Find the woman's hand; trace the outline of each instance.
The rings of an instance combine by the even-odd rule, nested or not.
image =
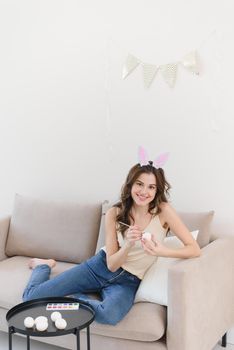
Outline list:
[[[159,256],[166,256],[167,254],[167,250],[168,250],[166,246],[165,246],[160,242],[156,240],[154,240],[142,239],[142,246],[146,253],[150,254],[148,255]]]
[[[141,240],[142,236],[142,232],[139,228],[139,226],[135,225],[134,226],[130,226],[128,230],[127,230],[125,235],[126,241],[127,246],[134,246],[136,241]]]

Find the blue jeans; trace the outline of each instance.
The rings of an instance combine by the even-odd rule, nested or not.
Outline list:
[[[121,268],[112,273],[107,267],[106,260],[106,254],[102,249],[96,255],[84,262],[66,271],[49,280],[51,269],[47,264],[38,265],[33,271],[27,286],[23,294],[23,300],[26,301],[38,298],[49,297],[53,297],[72,296],[88,303],[95,311],[95,320],[100,323],[115,325],[128,313],[133,304],[137,289],[141,280],[134,275]],[[96,292],[100,294],[101,300],[95,300],[90,298],[86,293],[92,293]]]

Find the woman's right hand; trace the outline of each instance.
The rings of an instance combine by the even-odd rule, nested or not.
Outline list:
[[[142,232],[139,227],[140,226],[135,225],[134,226],[130,226],[128,230],[126,231],[125,235],[126,241],[126,245],[131,247],[134,246],[136,241],[141,240],[142,236]]]

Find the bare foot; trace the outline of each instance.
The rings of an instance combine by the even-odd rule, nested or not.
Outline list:
[[[29,268],[33,269],[37,266],[40,265],[45,264],[52,268],[55,267],[56,263],[57,262],[53,259],[44,259],[36,258],[32,258],[31,260],[30,258],[29,264]]]

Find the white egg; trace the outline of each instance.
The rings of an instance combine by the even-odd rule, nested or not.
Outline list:
[[[24,320],[24,324],[26,328],[31,328],[34,326],[34,322],[35,323],[33,318],[31,317],[26,317]]]
[[[147,240],[151,240],[151,233],[149,232],[145,232],[142,234],[142,238]]]
[[[46,321],[38,321],[36,324],[36,329],[39,331],[45,331],[48,327],[48,322]]]
[[[47,322],[48,324],[48,318],[44,316],[38,316],[35,320],[35,324],[37,324],[39,322]]]
[[[59,329],[61,329],[61,330],[66,328],[67,324],[66,320],[62,318],[58,318],[55,322],[55,326]]]
[[[51,319],[54,323],[57,319],[61,319],[62,317],[61,313],[60,312],[56,312],[56,311],[52,313],[51,315]]]

